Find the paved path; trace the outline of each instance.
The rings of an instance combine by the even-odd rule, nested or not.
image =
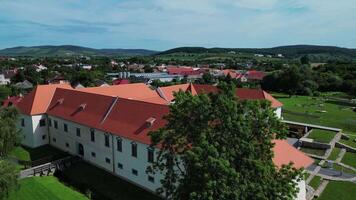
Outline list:
[[[309,182],[313,179],[316,174],[318,174],[318,173],[321,168],[320,166],[315,165],[316,167],[312,170],[310,175],[306,181],[307,184],[309,184]]]
[[[328,180],[323,180],[322,182],[314,193],[314,196],[319,197],[326,187],[329,182]]]
[[[336,160],[335,161],[336,163],[340,163],[342,159],[346,152],[346,149],[342,148]]]
[[[338,132],[342,131],[341,130],[341,129],[330,127],[323,126],[312,124],[302,123],[293,121],[283,120],[281,121],[288,124],[290,124],[304,126],[310,127],[313,128],[328,130]]]

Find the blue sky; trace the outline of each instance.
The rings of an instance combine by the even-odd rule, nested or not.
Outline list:
[[[303,44],[333,45],[352,48],[356,48],[356,0],[213,0],[0,0],[0,49],[14,46],[55,45],[70,44],[98,48],[144,48],[158,50],[163,50],[180,46],[233,47],[269,47],[282,45]]]

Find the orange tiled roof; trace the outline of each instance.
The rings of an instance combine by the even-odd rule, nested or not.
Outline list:
[[[174,93],[177,92],[181,91],[185,92],[188,91],[192,93],[194,95],[198,94],[197,93],[193,85],[188,83],[187,84],[183,84],[175,85],[165,87],[161,87],[157,90],[160,90],[162,92],[163,96],[162,98],[166,99],[168,102],[172,102],[170,101],[174,100]]]
[[[116,85],[105,87],[96,87],[80,88],[76,90],[80,91],[90,93],[98,94],[115,97],[119,97],[127,99],[137,100],[150,102],[153,103],[163,104],[167,104],[168,102],[161,98],[157,92],[151,89],[146,85],[142,83],[135,83],[133,84]]]
[[[53,84],[49,85],[38,85],[18,103],[17,107],[19,108],[21,113],[25,114],[32,115],[42,114],[46,112],[49,104],[53,96],[55,91],[57,88],[61,88],[72,89],[70,85],[66,84]]]
[[[298,169],[303,168],[305,168],[311,165],[314,161],[308,156],[294,147],[289,144],[286,140],[274,140],[275,145],[273,149],[274,153],[274,157],[273,160],[274,164],[278,167],[281,167],[282,165],[286,165],[293,162],[293,166]]]

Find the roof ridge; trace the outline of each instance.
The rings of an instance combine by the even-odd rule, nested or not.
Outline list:
[[[114,100],[110,106],[108,110],[104,116],[100,123],[100,125],[104,123],[107,118],[110,114],[117,102],[119,98],[118,95]]]

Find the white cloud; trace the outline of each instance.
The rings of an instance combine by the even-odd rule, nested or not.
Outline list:
[[[356,4],[351,0],[340,0],[336,2],[332,0],[198,0],[105,0],[64,0],[60,1],[50,0],[39,0],[35,1],[21,0],[6,0],[0,2],[0,20],[7,20],[7,23],[0,24],[0,36],[8,38],[12,35],[21,35],[20,29],[28,37],[27,43],[48,42],[54,41],[65,43],[77,42],[83,45],[92,45],[96,47],[135,47],[163,49],[184,45],[243,47],[257,47],[272,46],[284,44],[309,43],[349,46],[356,46],[356,27],[355,23],[356,17],[355,9]],[[11,41],[0,41],[0,46],[9,45]],[[25,21],[32,22],[24,26],[20,23]],[[32,28],[39,30],[27,30]],[[96,28],[99,33],[94,32]],[[35,25],[36,23],[44,26]],[[73,31],[69,30],[73,27]]]

